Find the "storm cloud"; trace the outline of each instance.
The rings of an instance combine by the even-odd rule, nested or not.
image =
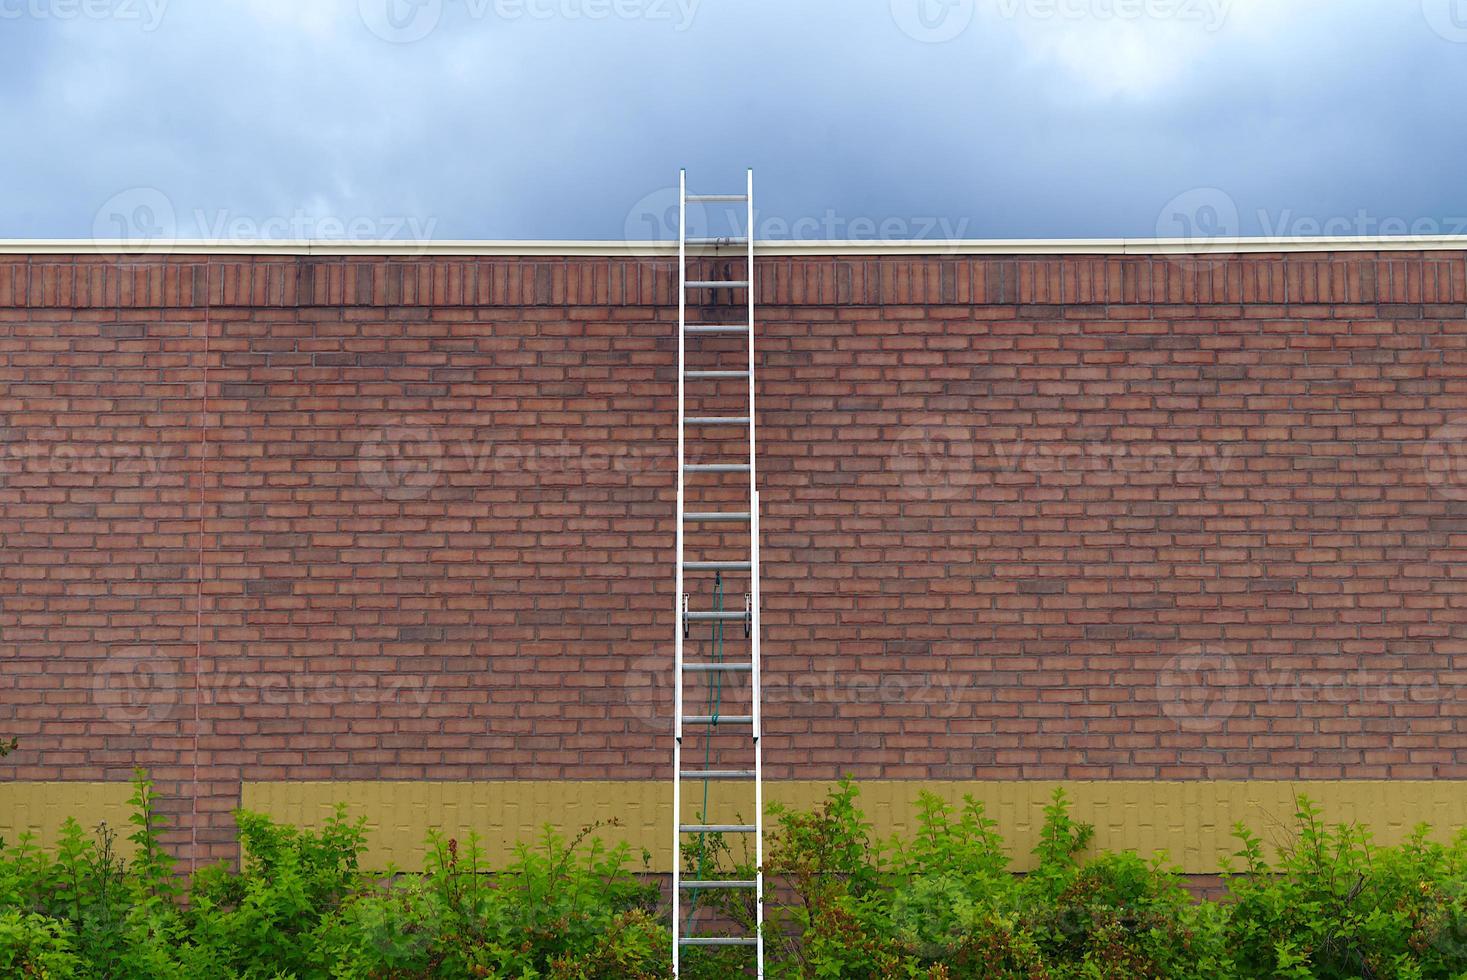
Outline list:
[[[737,190],[747,166],[757,171],[760,236],[777,238],[1094,237],[1211,234],[1442,234],[1467,232],[1467,0],[0,0],[1,237],[641,239],[670,237],[677,168],[686,166],[695,191]],[[699,214],[714,234],[723,215]]]

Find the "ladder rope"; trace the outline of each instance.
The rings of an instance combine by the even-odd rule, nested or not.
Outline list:
[[[721,706],[722,672],[714,672],[710,677],[707,713],[711,719],[706,726],[704,771],[712,769],[711,750],[712,736],[719,722]],[[698,835],[697,854],[697,880],[707,880],[707,869],[706,832],[700,831]],[[715,621],[713,625],[714,652],[712,662],[717,664],[723,662],[723,621]],[[691,931],[701,892],[695,889],[689,892],[689,909],[686,919],[686,929]],[[723,592],[722,573],[716,573],[713,600],[713,612],[723,611]],[[699,817],[701,822],[708,823],[710,780],[704,779],[702,783],[702,806]]]

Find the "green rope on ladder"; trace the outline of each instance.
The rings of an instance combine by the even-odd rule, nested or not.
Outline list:
[[[710,677],[707,713],[711,719],[706,729],[704,770],[711,770],[711,752],[712,736],[718,723],[721,704],[722,672],[714,672]],[[697,847],[698,851],[697,876],[699,880],[705,880],[707,855],[706,834],[699,831]],[[713,625],[714,652],[712,663],[723,663],[723,622],[717,619]],[[716,573],[713,601],[713,611],[721,612],[723,608],[723,592],[722,573]],[[685,930],[690,932],[698,905],[699,892],[693,889],[689,894],[689,908]],[[710,780],[704,779],[700,822],[708,824],[709,790]]]

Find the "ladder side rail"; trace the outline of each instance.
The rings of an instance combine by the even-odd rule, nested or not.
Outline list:
[[[764,936],[763,810],[762,773],[762,709],[760,633],[761,629],[760,564],[760,508],[757,478],[757,413],[755,375],[756,353],[756,281],[754,261],[755,224],[753,172],[751,167],[747,172],[747,217],[746,232],[747,254],[746,278],[748,285],[746,292],[748,306],[749,438],[751,529],[751,593],[752,729],[755,775],[755,828],[756,872],[755,877],[757,978],[763,980],[765,947]]]
[[[685,386],[686,264],[686,170],[681,170],[679,177],[678,321],[677,358],[677,424],[678,458],[676,493],[676,566],[674,599],[675,649],[674,684],[672,856],[672,970],[674,978],[678,977],[680,965],[681,891],[681,754],[683,703],[683,583],[685,480]]]

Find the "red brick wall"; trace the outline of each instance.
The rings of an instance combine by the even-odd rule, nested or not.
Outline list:
[[[1467,634],[1467,275],[1462,253],[1212,256],[1208,257],[769,258],[761,263],[760,407],[765,576],[766,756],[769,777],[1000,778],[1467,778],[1464,638]],[[383,259],[0,256],[0,730],[22,740],[2,778],[114,780],[146,765],[173,799],[182,837],[202,855],[224,852],[241,779],[665,778],[670,746],[676,284],[671,259]]]

